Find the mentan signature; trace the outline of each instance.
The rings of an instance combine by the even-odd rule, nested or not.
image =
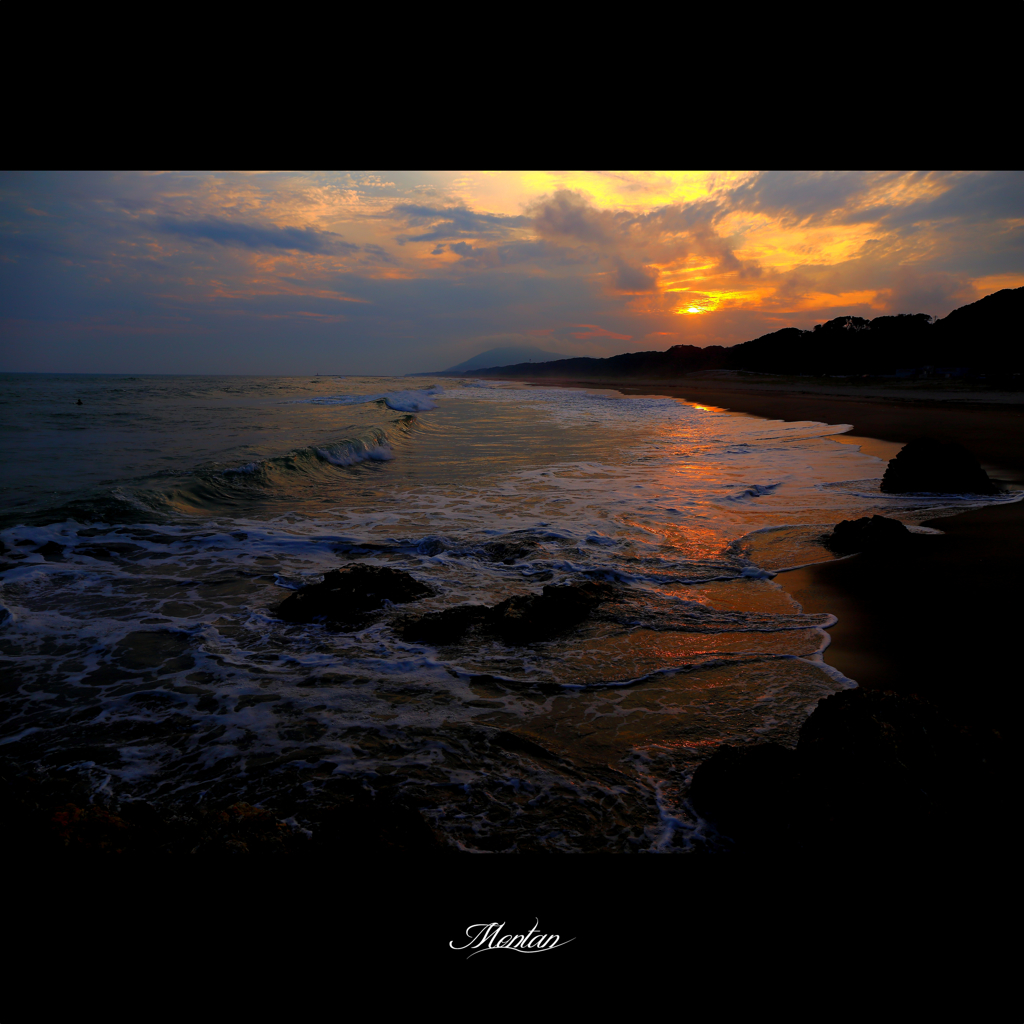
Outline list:
[[[472,950],[467,958],[474,956],[478,953],[493,950],[505,950],[522,953],[535,953],[551,951],[566,945],[575,939],[562,940],[559,934],[546,934],[538,932],[539,917],[530,931],[524,934],[501,934],[506,922],[477,923],[466,928],[467,943],[459,947],[453,942],[449,943],[450,948],[457,950]]]

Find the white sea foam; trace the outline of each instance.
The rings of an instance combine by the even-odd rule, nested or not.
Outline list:
[[[384,462],[392,460],[395,456],[390,446],[385,444],[368,447],[364,446],[350,446],[342,450],[336,451],[324,448],[316,448],[317,455],[324,460],[336,466],[350,466],[366,461]]]
[[[409,391],[384,395],[383,399],[387,407],[395,411],[414,412],[433,410],[437,408],[436,403],[429,396],[437,392],[415,392]]]

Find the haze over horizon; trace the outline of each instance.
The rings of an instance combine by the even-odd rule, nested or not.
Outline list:
[[[495,348],[534,347],[567,356],[604,356],[678,345],[735,345],[783,327],[807,328],[840,315],[928,314],[938,317],[1000,289],[1024,286],[1024,176],[1019,172],[46,172],[5,172],[2,177],[3,342],[0,371],[127,373],[386,374],[438,371]]]

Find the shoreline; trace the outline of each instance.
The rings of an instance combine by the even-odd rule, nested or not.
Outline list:
[[[1024,480],[1024,393],[979,393],[932,389],[922,389],[874,394],[852,385],[787,385],[709,380],[643,381],[630,378],[597,379],[510,377],[504,379],[541,387],[573,387],[617,390],[624,394],[663,395],[769,419],[804,420],[853,424],[852,436],[904,444],[919,434],[959,441],[977,456],[987,470],[995,470],[1000,480]]]
[[[1018,579],[1024,571],[1024,502],[990,506],[928,521],[925,525],[943,531],[928,544],[894,556],[861,555],[780,573],[775,579],[808,612],[831,612],[838,617],[823,659],[867,690],[882,690],[920,697],[949,711],[963,726],[1008,740],[1020,731],[1013,699],[1019,662],[1015,645],[1005,639],[1015,634],[1019,617]],[[1018,397],[1019,404],[959,402],[952,399],[869,397],[852,393],[808,393],[699,380],[669,384],[622,379],[596,381],[507,378],[539,386],[609,388],[626,394],[663,395],[765,418],[853,424],[844,438],[881,458],[893,457],[896,447],[920,435],[958,441],[974,453],[993,478],[1006,482],[1024,480],[1024,396]]]

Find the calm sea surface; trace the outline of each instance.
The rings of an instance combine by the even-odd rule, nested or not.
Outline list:
[[[106,802],[142,798],[166,809],[258,801],[303,828],[323,786],[337,778],[410,797],[442,840],[464,850],[686,851],[716,840],[685,803],[693,769],[719,744],[774,740],[789,745],[819,698],[853,683],[822,662],[831,616],[805,614],[772,579],[778,570],[831,557],[816,539],[837,520],[880,513],[912,524],[979,503],[957,496],[883,496],[878,487],[885,463],[833,438],[847,425],[763,420],[665,398],[454,379],[1,375],[0,641],[4,710],[0,752],[24,771],[78,773]],[[395,627],[401,617],[588,580],[609,581],[617,593],[583,627],[551,640],[519,647],[476,634],[444,648],[402,641]],[[402,569],[433,588],[433,596],[385,611],[359,631],[281,622],[272,611],[291,591],[353,561]]]

